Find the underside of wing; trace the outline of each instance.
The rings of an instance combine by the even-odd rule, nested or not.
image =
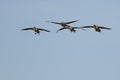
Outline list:
[[[111,28],[103,27],[100,26],[101,29],[106,29],[111,30]]]
[[[74,27],[72,28],[79,29],[86,30],[80,27]]]
[[[72,28],[79,29],[83,29],[80,27],[74,27]]]
[[[59,28],[61,29],[57,30],[57,32],[63,30],[67,28]]]
[[[80,20],[75,20],[73,21],[65,22],[65,24],[70,24],[78,21]]]
[[[33,28],[23,28],[25,29],[21,29],[24,30],[33,30]]]
[[[80,28],[93,28],[93,26],[83,26]]]
[[[55,22],[45,21],[47,22],[55,24],[61,24],[59,22]]]
[[[51,32],[49,30],[38,28],[38,29],[42,31]]]

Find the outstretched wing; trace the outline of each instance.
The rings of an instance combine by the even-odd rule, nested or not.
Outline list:
[[[33,28],[23,28],[25,29],[21,29],[24,30],[33,30]]]
[[[49,32],[51,32],[49,30],[38,28],[38,30]]]
[[[60,29],[55,32],[57,32],[65,29],[67,28],[60,28]]]
[[[55,24],[62,24],[59,22],[55,22],[45,21],[47,22]]]
[[[99,28],[104,29],[111,30],[111,28],[110,28],[99,26]]]
[[[80,27],[72,27],[75,29],[79,29],[86,30]]]
[[[93,26],[83,26],[80,28],[93,28]]]
[[[75,21],[64,22],[66,24],[70,24],[78,21],[80,20],[73,20]]]
[[[45,21],[47,22],[57,24],[63,24],[61,23],[68,24],[73,23],[78,21],[80,20],[73,20],[75,21],[63,22],[55,22]]]

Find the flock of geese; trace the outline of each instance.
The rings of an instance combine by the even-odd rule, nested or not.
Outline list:
[[[47,21],[47,22],[60,25],[61,26],[63,27],[59,29],[58,28],[57,32],[62,30],[67,29],[71,31],[72,32],[76,32],[76,29],[83,29],[84,30],[86,28],[94,28],[96,32],[101,32],[101,29],[111,30],[111,28],[109,28],[101,26],[95,25],[95,24],[90,26],[86,26],[76,27],[70,26],[69,24],[79,21],[80,20],[72,20],[74,21],[64,22],[53,22]],[[36,33],[34,34],[40,34],[40,31],[51,32],[49,30],[41,28],[34,27],[32,28],[25,28],[21,30],[32,30]]]

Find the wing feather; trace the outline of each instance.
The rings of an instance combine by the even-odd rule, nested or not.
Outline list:
[[[72,28],[79,29],[86,30],[80,27],[74,27]]]
[[[21,29],[24,30],[33,30],[33,28],[23,28],[25,29]]]
[[[80,28],[93,28],[93,26],[83,26]]]
[[[47,22],[55,24],[60,24],[62,23],[56,22],[45,21]]]
[[[39,30],[49,32],[51,31],[45,29],[39,28],[37,29]]]
[[[110,28],[99,26],[99,28],[104,29],[112,30],[110,29],[112,28]]]
[[[63,30],[67,28],[59,28],[61,29],[57,30],[57,32]]]
[[[75,21],[64,22],[66,24],[70,24],[78,21],[80,20],[73,20]]]

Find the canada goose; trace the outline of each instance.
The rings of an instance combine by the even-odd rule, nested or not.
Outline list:
[[[21,30],[34,30],[35,34],[37,33],[40,34],[40,31],[44,31],[49,32],[51,31],[45,29],[35,27],[31,28],[25,28]]]
[[[94,31],[101,32],[101,29],[104,29],[111,30],[111,28],[104,27],[100,26],[98,26],[94,24],[93,26],[84,26],[80,28],[94,28],[96,30]]]
[[[80,27],[76,27],[68,26],[70,27],[65,27],[64,29],[64,27],[59,29],[58,31],[57,29],[57,32],[62,30],[67,29],[71,31],[72,32],[76,32],[75,28],[76,29],[83,29]]]
[[[70,26],[67,24],[70,24],[78,21],[80,20],[73,20],[75,21],[63,22],[54,22],[46,21],[54,24],[62,25],[61,26],[63,27],[65,27],[63,28]]]

